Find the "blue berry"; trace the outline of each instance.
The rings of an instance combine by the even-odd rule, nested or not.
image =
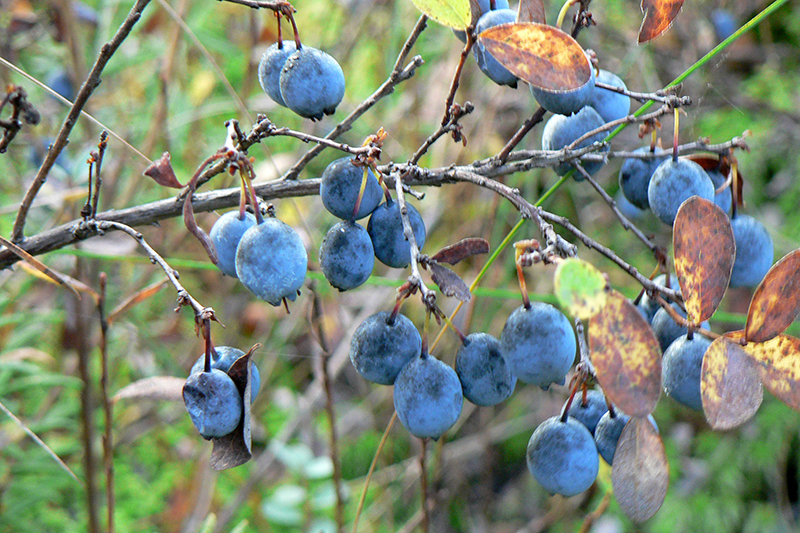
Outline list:
[[[654,317],[657,311],[661,308],[659,304],[655,299],[651,299],[645,291],[642,297],[639,304],[646,317],[648,322],[652,323]],[[681,292],[678,279],[674,274],[670,274],[670,281],[669,288],[676,291],[680,294]],[[654,283],[660,286],[666,287],[666,274],[661,274],[652,280]]]
[[[730,213],[732,205],[732,196],[731,187],[729,186],[720,192],[715,194],[714,200],[715,204],[721,208],[726,214]],[[707,170],[706,172],[712,180],[715,190],[722,186],[727,181],[727,177],[722,174],[719,170]]]
[[[667,311],[663,308],[659,308],[655,314],[651,323],[652,328],[659,342],[662,352],[665,352],[672,342],[681,336],[686,334],[689,330],[684,326],[680,325],[674,321]],[[674,302],[669,305],[681,316],[686,319],[686,313]],[[704,329],[709,329],[710,326],[707,320],[700,325]]]
[[[333,57],[326,53],[311,47],[304,46],[287,57],[280,74],[279,82],[281,96],[287,107],[299,115],[314,120],[320,120],[324,114],[331,115],[343,98],[345,89],[345,78],[341,67]]]
[[[211,368],[220,370],[227,373],[235,361],[245,355],[243,351],[233,347],[224,346],[215,347],[211,354]],[[260,389],[261,380],[259,371],[255,364],[251,362],[251,404],[254,401]],[[190,374],[203,372],[205,363],[205,354],[201,354],[191,369]]]
[[[731,275],[730,287],[757,287],[773,264],[774,251],[772,238],[763,224],[749,215],[738,214],[731,221],[736,247],[735,259]]]
[[[509,397],[514,390],[517,379],[510,371],[500,351],[500,342],[494,337],[485,333],[472,333],[466,337],[457,354],[455,364],[455,369],[461,383],[464,397],[471,402],[480,406],[490,406],[500,403]]]
[[[372,242],[368,233],[361,225],[351,221],[341,221],[332,227],[327,233],[321,245],[319,255],[320,265],[325,276],[329,283],[341,291],[345,291],[362,285],[370,276],[373,269],[375,256]]]
[[[590,104],[592,96],[595,90],[595,69],[591,68],[591,75],[589,80],[585,84],[578,88],[569,92],[545,90],[531,85],[530,88],[532,94],[538,103],[545,109],[555,114],[566,115],[570,115],[578,112],[585,106]]]
[[[680,403],[692,409],[703,412],[701,389],[701,379],[702,363],[705,352],[711,344],[711,340],[695,333],[690,341],[686,335],[682,335],[672,342],[664,353],[662,364],[662,383],[665,393]]]
[[[573,417],[587,427],[588,431],[593,434],[597,424],[600,419],[608,410],[607,403],[604,394],[596,390],[588,390],[586,397],[586,403],[583,402],[583,395],[581,391],[577,392],[567,412],[568,416]]]
[[[591,107],[587,106],[571,116],[555,114],[545,124],[542,134],[542,150],[557,151],[566,147],[585,134],[604,125],[602,117]],[[602,142],[607,133],[598,133],[581,142],[576,148],[582,148],[590,146],[596,142]],[[582,166],[590,174],[595,174],[603,165],[603,161],[583,161]],[[565,175],[573,166],[569,163],[563,163],[554,168],[559,177]],[[575,180],[583,180],[582,176],[576,173]],[[611,148],[606,146],[602,151],[607,151]]]
[[[499,85],[506,85],[516,89],[517,86],[517,77],[498,62],[480,42],[476,42],[473,52],[476,61],[481,71],[490,79]],[[501,24],[515,22],[517,15],[516,11],[509,9],[497,9],[483,14],[478,21],[475,27],[476,35],[488,29]]]
[[[589,98],[588,106],[589,104],[598,112],[605,122],[609,122],[627,117],[630,112],[631,100],[629,96],[612,91],[594,86]],[[622,79],[613,73],[603,69],[599,69],[597,76],[596,81],[609,85],[627,90],[627,87]]]
[[[679,208],[682,203],[689,198],[696,195],[713,202],[715,193],[713,182],[700,165],[688,159],[667,159],[656,168],[648,186],[648,201],[650,208],[657,217],[667,225],[672,226]]]
[[[595,443],[589,430],[574,418],[568,417],[566,422],[561,421],[559,417],[551,417],[540,424],[533,433],[527,446],[526,459],[529,470],[536,480],[551,494],[559,494],[567,497],[576,495],[590,488],[597,476],[599,468],[599,460]]]
[[[352,158],[346,157],[331,162],[323,172],[320,188],[320,196],[325,207],[331,214],[343,220],[351,220],[364,218],[373,212],[379,205],[383,197],[383,191],[373,172],[367,168],[355,166]],[[355,206],[361,187],[365,170],[367,174],[367,182],[358,212],[354,216]]]
[[[394,405],[400,421],[410,433],[420,438],[430,438],[437,439],[455,424],[462,410],[463,396],[461,384],[453,368],[424,352],[406,364],[399,373],[394,384]]]
[[[403,268],[409,265],[411,258],[410,245],[404,235],[399,203],[392,201],[387,201],[374,210],[368,222],[367,230],[372,240],[375,256],[385,265],[396,268]],[[422,250],[426,237],[426,228],[421,216],[413,205],[406,203],[409,220],[418,248]]]
[[[546,390],[552,383],[564,384],[566,375],[575,360],[577,348],[577,341],[569,320],[563,313],[551,305],[543,302],[531,302],[530,307],[521,306],[511,313],[506,321],[500,337],[501,352],[511,371],[520,381],[537,385]]]
[[[659,157],[650,159],[628,158],[624,160],[619,173],[619,183],[624,196],[635,206],[640,209],[645,209],[649,208],[648,194],[648,186],[653,173],[658,166],[668,158],[666,157]],[[643,153],[650,153],[650,148],[645,146],[636,149],[634,152]]]
[[[257,224],[256,217],[252,214],[246,212],[244,218],[239,217],[239,210],[226,213],[219,218],[212,227],[210,233],[210,237],[216,249],[218,258],[217,266],[223,274],[237,278],[235,263],[236,259],[236,250],[243,234],[249,229]]]
[[[392,320],[389,312],[380,312],[367,318],[358,326],[351,340],[349,356],[354,367],[361,376],[374,383],[392,385],[403,367],[421,353],[421,338],[417,329],[405,315],[397,314]]]
[[[276,218],[268,218],[261,223],[247,230],[242,237],[236,253],[236,273],[240,280],[253,294],[275,306],[280,305],[283,299],[295,300],[297,292],[304,282],[307,269],[307,254],[299,235],[289,226]]]
[[[275,43],[266,49],[259,63],[258,70],[258,76],[261,87],[270,98],[281,106],[286,107],[286,104],[281,95],[280,88],[280,74],[287,58],[296,51],[296,45],[294,41],[290,40],[285,40],[280,43]]]
[[[243,405],[241,396],[236,386],[230,377],[223,371],[213,368],[211,372],[202,372],[191,374],[183,387],[183,396],[185,405],[193,423],[203,437],[207,439],[214,437],[222,437],[231,433],[239,424],[242,417]]]

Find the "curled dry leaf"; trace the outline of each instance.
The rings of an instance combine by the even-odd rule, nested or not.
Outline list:
[[[223,470],[235,467],[248,462],[252,457],[251,420],[250,400],[251,396],[252,371],[250,361],[253,350],[237,359],[228,370],[228,374],[243,397],[243,414],[241,422],[233,432],[223,437],[213,438],[213,447],[210,463],[213,470]]]
[[[160,185],[179,189],[185,187],[178,180],[171,165],[170,156],[169,152],[164,152],[159,160],[152,163],[144,172],[145,175],[151,178]]]
[[[557,28],[543,24],[519,22],[499,25],[486,30],[479,35],[478,39],[498,62],[515,75],[524,81],[538,88],[556,92],[567,92],[579,89],[591,79],[591,66],[583,49],[570,35]]]
[[[589,320],[588,336],[592,363],[594,363],[597,379],[607,397],[624,412],[635,417],[646,417],[655,407],[661,392],[661,353],[658,342],[651,328],[639,311],[628,299],[618,292],[611,290],[608,294],[605,306]]]
[[[648,418],[631,417],[623,429],[616,447],[612,469],[612,483],[616,499],[623,511],[633,522],[640,523],[646,521],[654,515],[664,502],[669,482],[669,467],[664,446],[660,436]]]
[[[732,429],[741,425],[752,417],[760,406],[763,399],[763,390],[758,366],[738,342],[745,334],[741,331],[729,333],[722,337],[715,339],[704,355],[701,373],[701,393],[704,411],[709,425],[714,429],[723,430]]]
[[[433,280],[444,294],[449,297],[454,297],[461,301],[467,302],[472,296],[467,285],[456,273],[447,267],[436,263],[429,263],[428,267],[431,271],[431,276]]]
[[[642,44],[651,40],[661,35],[668,30],[681,10],[685,0],[641,0],[641,10],[644,16],[643,21],[638,34],[638,43]]]
[[[729,218],[722,209],[713,202],[694,195],[680,205],[673,227],[673,243],[675,268],[686,307],[688,319],[695,324],[701,324],[713,315],[720,303],[728,287],[735,257],[735,242]]]
[[[769,270],[762,281],[756,289],[750,303],[745,330],[745,337],[748,342],[765,342],[784,332],[800,313],[800,248],[786,255]]]
[[[443,248],[430,258],[441,263],[446,263],[454,265],[466,258],[479,254],[484,254],[489,252],[489,245],[488,241],[482,238],[465,238],[458,242]]]

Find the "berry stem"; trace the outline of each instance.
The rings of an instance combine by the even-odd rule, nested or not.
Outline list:
[[[362,201],[368,180],[369,175],[368,174],[369,168],[366,166],[364,166],[362,180],[358,194],[355,204],[353,212],[353,222],[357,219],[358,212],[359,212]]]
[[[523,302],[524,309],[530,309],[531,305],[527,288],[527,286],[520,258],[523,252],[523,249],[519,247],[515,247],[515,263],[517,271],[518,279]]]
[[[560,418],[561,422],[566,423],[568,418],[568,412],[570,408],[581,382],[581,381],[575,373],[571,379],[572,385],[569,397],[563,406],[561,411]]]
[[[674,108],[674,126],[673,147],[673,151],[672,158],[675,163],[678,159],[679,147],[679,126],[680,122],[679,117],[679,108]]]
[[[300,50],[302,47],[298,29],[296,22],[292,14],[291,13],[287,15],[291,23],[293,30],[295,43],[296,45],[296,50]]]
[[[214,348],[211,339],[210,324],[210,320],[204,317],[202,325],[205,348],[204,371],[205,373],[209,373],[212,369],[211,364],[211,355]]]
[[[395,410],[383,434],[372,460],[359,500],[353,524],[352,533],[356,533],[357,532],[359,520],[362,513],[366,497],[367,491],[370,485],[371,479],[376,467],[378,459],[387,440],[390,432],[397,418],[397,413]]]
[[[562,6],[558,14],[555,26],[557,28],[561,27],[565,18],[569,8],[579,2],[576,0],[566,0]]]

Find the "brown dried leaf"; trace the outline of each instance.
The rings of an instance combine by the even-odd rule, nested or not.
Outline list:
[[[773,266],[756,289],[750,303],[745,331],[747,342],[764,342],[784,332],[800,313],[800,248],[786,255]]]
[[[178,181],[171,164],[170,159],[170,155],[168,152],[164,152],[159,160],[154,162],[144,171],[144,175],[150,177],[160,185],[179,189],[185,187]]]
[[[164,280],[150,285],[138,291],[117,306],[108,316],[107,321],[109,325],[115,322],[119,317],[123,313],[137,304],[156,294],[170,284],[167,280]]]
[[[763,390],[758,367],[754,361],[737,342],[743,337],[743,331],[736,331],[714,340],[704,355],[701,374],[701,391],[703,406],[707,421],[713,429],[724,430],[731,429],[739,426],[751,418],[759,408],[763,398]]]
[[[557,28],[543,24],[518,22],[500,25],[487,29],[478,36],[478,40],[494,58],[516,76],[533,86],[550,91],[566,92],[578,89],[587,83],[591,76],[591,66],[582,47],[568,34]]]
[[[698,325],[713,315],[727,290],[735,257],[735,242],[729,218],[722,209],[712,202],[697,196],[692,196],[680,206],[673,227],[673,243],[675,268],[686,307],[688,318],[691,322]]]
[[[612,483],[616,499],[623,511],[633,522],[640,523],[652,517],[663,504],[669,483],[669,467],[663,442],[651,422],[646,418],[631,417],[623,429],[616,448],[612,469]]]
[[[543,0],[520,0],[518,8],[517,22],[528,22],[546,24],[546,14]]]
[[[24,261],[23,266],[29,273],[39,272],[44,276],[43,278],[65,287],[71,291],[77,299],[81,299],[78,291],[78,287],[91,294],[96,298],[98,297],[97,293],[81,282],[51,269],[19,246],[4,237],[0,236],[0,243],[10,250]],[[31,269],[25,267],[26,263]]]
[[[745,352],[758,362],[762,382],[769,392],[793,409],[800,410],[800,339],[786,335],[780,335],[762,343],[748,343],[744,348]]]
[[[641,10],[644,15],[642,24],[639,31],[638,40],[638,44],[642,44],[655,38],[667,31],[681,10],[684,0],[641,0]]]
[[[184,379],[171,376],[154,376],[156,377],[145,378],[131,383],[119,390],[112,398],[112,403],[125,399],[168,401],[183,402],[182,390],[186,380]]]
[[[223,437],[213,438],[213,447],[210,465],[215,470],[223,470],[235,467],[248,462],[252,457],[251,418],[251,412],[250,408],[252,373],[250,362],[253,351],[260,345],[256,345],[253,349],[235,361],[227,372],[232,379],[243,397],[243,414],[241,422],[233,432]]]
[[[589,344],[597,378],[607,397],[625,413],[640,417],[647,416],[654,408],[661,393],[661,353],[658,342],[650,326],[635,306],[621,294],[613,290],[608,293],[605,307],[590,319],[588,331]]]
[[[458,242],[443,248],[430,258],[441,263],[446,263],[454,265],[462,260],[475,255],[488,253],[490,248],[488,241],[482,238],[465,238]]]
[[[727,158],[724,157],[720,158],[719,154],[711,153],[699,153],[695,154],[690,154],[683,157],[692,161],[700,165],[704,170],[709,171],[717,170],[724,176],[728,176],[731,168]]]
[[[427,265],[430,270],[432,279],[446,296],[453,297],[465,302],[471,298],[471,294],[467,285],[457,274],[447,267],[436,263],[430,263]]]

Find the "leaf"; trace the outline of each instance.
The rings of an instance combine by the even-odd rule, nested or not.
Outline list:
[[[168,152],[164,152],[159,160],[152,163],[144,172],[145,175],[151,178],[160,185],[179,189],[185,187],[178,181],[171,164],[170,159],[170,155]]]
[[[435,21],[443,25],[459,30],[465,30],[471,22],[471,16],[469,0],[412,0],[415,6],[423,13]]]
[[[590,319],[588,334],[591,358],[595,368],[597,378],[606,396],[624,412],[633,416],[642,417],[652,412],[659,398],[661,389],[661,353],[658,341],[650,326],[635,306],[621,294],[613,290],[608,292],[606,304],[603,309]]]
[[[769,270],[762,281],[756,289],[750,302],[745,330],[745,337],[748,342],[764,342],[784,332],[800,313],[800,248],[786,255]]]
[[[546,24],[546,14],[543,0],[521,0],[518,7],[517,22],[528,22]]]
[[[694,195],[682,203],[678,211],[673,228],[673,243],[675,266],[690,323],[700,324],[711,317],[719,305],[728,287],[735,257],[735,242],[729,218],[722,209],[713,202]]]
[[[499,25],[486,30],[478,36],[478,42],[484,46],[494,58],[513,74],[531,85],[544,90],[559,92],[567,92],[578,89],[586,84],[591,78],[591,67],[583,49],[571,36],[557,28],[543,24],[519,22]]]
[[[80,296],[78,288],[93,295],[97,299],[97,293],[81,282],[51,269],[19,246],[4,237],[0,236],[0,243],[24,261],[23,265],[28,264],[32,269],[26,269],[29,273],[38,272],[44,276],[43,278],[65,287],[71,291],[76,298],[80,300]]]
[[[169,285],[168,280],[164,280],[150,285],[138,291],[117,306],[109,315],[107,319],[108,324],[113,324],[121,315],[123,313],[137,304],[156,294]]]
[[[744,351],[759,363],[759,369],[763,385],[771,393],[793,409],[800,410],[800,339],[786,335],[780,335],[762,343],[749,343],[744,347]]]
[[[641,0],[641,10],[644,15],[642,24],[639,31],[638,38],[638,44],[642,44],[655,38],[667,31],[682,8],[684,0]]]
[[[465,238],[458,242],[443,248],[431,257],[434,261],[454,265],[466,258],[479,254],[484,254],[489,252],[489,245],[488,241],[482,238]]]
[[[235,467],[248,462],[252,456],[251,417],[251,393],[252,371],[250,361],[253,352],[262,345],[256,344],[249,352],[243,355],[233,363],[227,372],[243,397],[243,416],[237,428],[231,433],[223,437],[212,438],[213,448],[210,463],[213,470],[223,470]]]
[[[559,264],[555,271],[554,282],[554,292],[561,306],[569,310],[569,314],[582,320],[587,320],[602,309],[606,302],[608,284],[605,275],[588,262],[579,259],[569,258]]]
[[[751,418],[759,408],[763,398],[763,391],[758,368],[754,361],[737,342],[744,336],[742,331],[728,333],[724,336],[714,340],[704,355],[701,373],[701,393],[704,411],[708,422],[713,429],[724,430],[731,429],[739,426]]]
[[[112,402],[117,402],[120,400],[129,400],[133,399],[138,400],[144,399],[149,400],[183,402],[182,390],[186,380],[181,378],[170,376],[155,376],[135,381],[127,385],[118,391],[112,398]]]
[[[457,274],[447,267],[436,263],[430,263],[426,266],[431,270],[431,276],[433,280],[439,287],[443,294],[450,297],[454,297],[465,302],[470,300],[471,294],[467,285]]]
[[[623,429],[616,447],[612,469],[612,484],[616,499],[623,511],[633,522],[640,523],[652,517],[663,504],[669,483],[669,467],[663,442],[653,425],[647,418],[632,417]]]

